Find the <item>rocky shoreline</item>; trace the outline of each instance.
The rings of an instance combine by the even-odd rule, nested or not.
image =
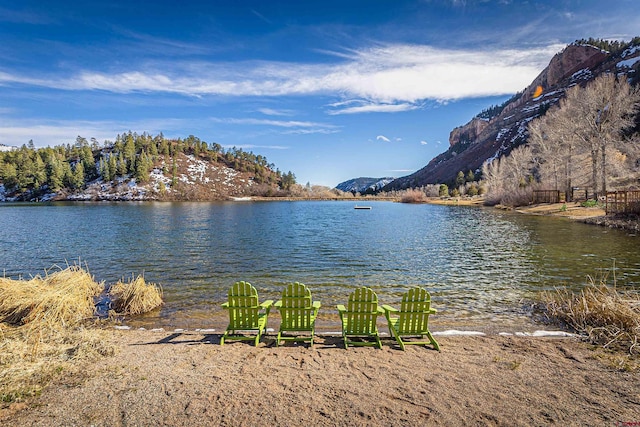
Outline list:
[[[640,215],[636,214],[629,214],[627,215],[608,215],[596,217],[586,218],[581,221],[585,223],[602,226],[610,228],[622,229],[631,231],[640,232]]]

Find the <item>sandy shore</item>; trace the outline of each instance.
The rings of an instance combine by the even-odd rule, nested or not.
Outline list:
[[[588,345],[573,338],[439,336],[442,352],[415,346],[403,353],[386,338],[382,350],[371,348],[343,348],[340,337],[322,335],[312,349],[303,344],[274,347],[272,338],[266,337],[257,349],[243,342],[218,346],[220,335],[203,332],[160,332],[129,330],[110,333],[117,352],[115,356],[79,366],[74,372],[65,372],[37,398],[25,404],[14,404],[0,414],[0,424],[18,426],[190,426],[315,425],[324,426],[373,425],[477,425],[524,426],[553,424],[562,425],[622,425],[640,421],[640,382],[637,374],[615,370]]]

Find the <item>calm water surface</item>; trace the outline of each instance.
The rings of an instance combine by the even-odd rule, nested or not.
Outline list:
[[[220,320],[227,289],[237,280],[248,280],[258,288],[261,299],[277,299],[284,283],[291,281],[303,281],[322,302],[325,323],[337,322],[335,304],[344,303],[352,288],[363,285],[374,287],[382,303],[398,303],[400,294],[414,284],[430,289],[439,315],[433,319],[434,329],[439,324],[518,324],[529,317],[523,301],[533,297],[538,291],[559,286],[581,286],[587,277],[616,265],[617,284],[640,287],[640,237],[621,231],[585,225],[559,218],[537,217],[497,211],[493,209],[372,202],[372,210],[353,210],[354,202],[223,202],[215,203],[106,203],[0,204],[0,266],[6,277],[17,278],[39,274],[53,265],[63,266],[81,259],[98,281],[109,283],[143,273],[147,281],[162,285],[166,303],[163,309],[132,322],[146,325],[185,328],[208,327]]]

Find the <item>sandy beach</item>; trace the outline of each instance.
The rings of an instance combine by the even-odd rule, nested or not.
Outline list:
[[[485,425],[489,426],[574,425],[637,425],[640,420],[640,382],[636,374],[615,369],[604,353],[574,338],[550,338],[507,336],[439,336],[442,352],[419,346],[409,347],[404,353],[387,337],[382,348],[343,348],[340,336],[320,336],[313,348],[303,345],[274,346],[273,337],[266,337],[257,348],[244,343],[231,343],[219,346],[219,333],[124,330],[113,330],[106,334],[116,348],[116,355],[94,362],[87,362],[61,375],[46,388],[40,396],[26,403],[14,403],[0,414],[0,424],[16,426],[186,426],[319,425],[323,426],[372,425]]]

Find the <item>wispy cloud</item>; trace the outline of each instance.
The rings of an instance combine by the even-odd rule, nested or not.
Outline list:
[[[362,100],[355,101],[360,105],[357,105],[329,110],[326,112],[331,115],[351,114],[368,113],[392,113],[408,111],[418,109],[418,105],[407,103],[400,103],[396,104],[386,103],[375,103]],[[333,104],[333,105],[338,106],[343,103]]]
[[[423,140],[421,140],[420,143],[422,145],[428,145],[428,142]]]
[[[422,100],[450,100],[512,93],[522,89],[539,73],[561,46],[557,45],[522,50],[510,49],[488,51],[468,50],[446,50],[423,45],[388,44],[351,52],[350,57],[333,64],[308,64],[254,61],[231,63],[194,63],[175,61],[156,65],[147,69],[111,73],[86,70],[70,76],[29,76],[8,72],[0,73],[0,85],[21,84],[65,90],[100,90],[118,93],[147,92],[176,93],[191,96],[221,95],[234,97],[245,96],[270,96],[323,94],[364,100],[368,103],[328,111],[332,114],[348,114],[370,112],[394,112],[412,109]]]
[[[0,22],[22,23],[36,25],[48,24],[52,23],[52,20],[44,14],[36,13],[26,10],[13,10],[1,7],[0,8]]]
[[[376,138],[376,140],[380,140],[386,142],[391,142],[390,139],[383,135],[378,135]]]
[[[114,140],[117,135],[133,129],[142,129],[153,134],[164,132],[166,137],[182,136],[174,130],[183,127],[184,123],[181,119],[165,119],[138,121],[86,121],[58,120],[41,120],[37,119],[27,120],[12,120],[4,118],[0,123],[0,143],[8,145],[19,145],[26,144],[29,140],[33,140],[36,146],[54,146],[73,142],[79,134],[87,139],[95,138],[100,142],[107,140]]]
[[[221,118],[213,117],[209,119],[211,122],[236,125],[265,126],[263,127],[286,128],[281,134],[296,134],[300,135],[311,134],[331,134],[340,132],[340,127],[335,125],[326,123],[305,121],[285,120],[258,119],[254,118]]]
[[[268,24],[271,25],[273,24],[272,21],[267,18],[262,14],[253,9],[251,9],[251,13],[258,17],[259,19]]]
[[[291,148],[287,146],[271,145],[257,145],[247,144],[243,144],[241,145],[222,145],[222,147],[227,148],[240,148],[244,150],[264,149],[281,150],[287,150]]]
[[[295,114],[294,111],[290,110],[278,109],[265,108],[261,108],[257,110],[257,111],[265,115],[274,116],[292,116]]]

